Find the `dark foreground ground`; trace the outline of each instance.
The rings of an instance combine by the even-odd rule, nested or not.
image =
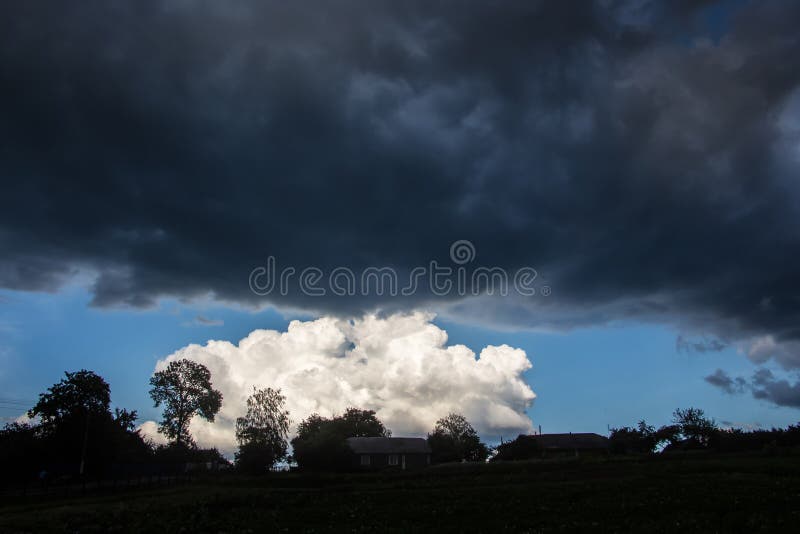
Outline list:
[[[198,479],[186,485],[126,491],[68,498],[11,497],[0,504],[0,532],[183,532],[342,531],[371,532],[394,531],[484,531],[551,532],[583,530],[647,532],[796,532],[800,521],[800,455],[709,456],[689,455],[677,457],[640,459],[554,460],[496,465],[461,465],[433,467],[423,472],[364,475],[309,475],[281,473],[258,479],[224,475]]]

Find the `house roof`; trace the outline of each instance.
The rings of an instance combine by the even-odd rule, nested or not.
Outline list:
[[[542,434],[534,436],[536,440],[542,448],[549,449],[603,449],[608,448],[609,441],[606,437],[593,433],[563,433],[561,434]]]
[[[431,452],[426,440],[421,438],[385,437],[352,437],[346,439],[347,444],[354,453],[359,454],[411,454],[416,453],[423,454],[427,454]]]

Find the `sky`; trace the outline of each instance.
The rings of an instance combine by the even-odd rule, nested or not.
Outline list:
[[[229,447],[233,420],[252,386],[282,386],[297,420],[314,411],[334,413],[353,403],[375,410],[400,433],[420,434],[447,411],[463,411],[487,440],[534,430],[601,432],[640,420],[664,425],[676,407],[699,406],[725,426],[765,427],[795,423],[800,402],[800,253],[800,72],[790,60],[800,52],[800,7],[795,2],[599,0],[595,2],[319,2],[161,0],[116,4],[97,0],[74,4],[44,1],[0,5],[0,377],[2,418],[12,418],[66,370],[93,369],[110,381],[114,404],[137,410],[147,433],[160,416],[146,397],[148,376],[172,359],[187,357],[207,364],[228,401],[215,424],[192,422],[197,442]]]

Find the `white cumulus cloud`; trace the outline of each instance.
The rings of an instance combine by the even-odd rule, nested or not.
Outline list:
[[[447,345],[447,333],[432,323],[433,314],[417,312],[383,317],[373,315],[351,320],[327,317],[311,321],[291,321],[286,332],[256,329],[236,345],[226,341],[209,341],[204,347],[192,343],[156,363],[156,370],[162,370],[170,361],[186,358],[202,363],[210,369],[214,386],[224,394],[223,405],[213,424],[195,417],[189,429],[200,446],[217,446],[228,453],[236,449],[234,427],[236,418],[244,413],[245,401],[254,386],[280,388],[285,396],[294,425],[314,412],[327,416],[342,412],[349,406],[374,410],[395,436],[422,435],[431,430],[436,420],[452,411],[463,413],[479,433],[487,436],[508,435],[530,431],[533,425],[525,412],[532,404],[535,394],[521,376],[531,365],[525,351],[504,345],[484,347],[477,359],[474,352],[464,345]],[[148,421],[141,426],[144,434],[153,436],[156,426]]]

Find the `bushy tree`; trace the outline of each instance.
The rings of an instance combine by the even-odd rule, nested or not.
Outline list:
[[[30,418],[39,418],[41,429],[47,433],[54,432],[66,425],[77,423],[86,424],[87,420],[93,416],[104,416],[109,414],[110,398],[110,387],[104,379],[92,371],[83,369],[76,372],[65,372],[65,378],[52,386],[44,393],[40,394],[38,402],[27,412]]]
[[[339,470],[347,468],[350,453],[346,443],[346,436],[342,435],[336,427],[330,420],[325,420],[312,434],[299,434],[292,440],[293,454],[293,459],[301,469],[315,471]]]
[[[262,473],[272,468],[277,462],[286,459],[288,447],[289,413],[285,408],[285,398],[280,391],[269,388],[259,390],[254,388],[254,393],[247,399],[247,411],[245,416],[237,418],[236,425],[236,437],[239,444],[239,450],[236,455],[236,466],[243,471],[254,473]]]
[[[666,425],[659,427],[655,434],[655,438],[657,446],[658,447],[665,444],[669,447],[674,448],[681,442],[681,433],[679,425]]]
[[[53,466],[62,471],[97,474],[114,462],[144,461],[150,457],[150,448],[135,429],[136,412],[117,408],[113,414],[110,409],[110,389],[108,383],[96,373],[85,369],[75,372],[64,372],[66,377],[46,390],[27,414],[39,424],[7,426],[0,439],[5,458],[17,458],[20,463],[18,471],[28,473]]]
[[[132,432],[135,430],[135,422],[138,418],[138,414],[136,410],[131,410],[115,408],[114,415],[114,421],[124,430]]]
[[[188,428],[191,420],[196,414],[212,423],[222,404],[222,393],[212,387],[210,370],[202,364],[186,359],[169,362],[166,369],[156,372],[150,380],[151,389],[149,393],[156,407],[164,405],[162,420],[159,425],[159,431],[178,444],[193,444]]]
[[[333,424],[341,435],[345,437],[390,437],[391,433],[377,417],[375,411],[371,410],[363,410],[350,407],[340,416],[335,416],[332,420]]]
[[[611,452],[620,454],[635,453],[649,453],[654,452],[658,444],[659,439],[655,428],[643,420],[638,423],[637,428],[625,427],[612,429],[609,438]]]
[[[293,450],[293,458],[300,468],[308,470],[333,470],[347,468],[350,452],[345,441],[347,437],[387,437],[392,434],[377,417],[374,411],[348,408],[344,414],[328,419],[317,414],[313,414],[299,424],[297,435],[291,442]]]
[[[526,435],[520,434],[516,439],[503,443],[496,448],[497,453],[490,461],[513,461],[526,460],[539,457],[542,451],[539,443],[534,435]]]
[[[782,448],[797,448],[800,444],[800,425],[790,425],[786,428],[759,429],[748,431],[739,428],[721,429],[713,433],[709,443],[709,448],[722,452],[761,451],[765,450],[773,452]]]
[[[693,446],[706,447],[717,428],[715,421],[706,417],[702,409],[694,408],[688,408],[686,409],[676,409],[673,414],[673,422],[679,429],[681,435],[689,447]]]
[[[475,430],[462,414],[450,413],[445,417],[438,420],[432,433],[428,434],[428,442],[432,452],[432,460],[436,463],[458,461],[485,461],[489,454],[489,448],[481,442]]]

